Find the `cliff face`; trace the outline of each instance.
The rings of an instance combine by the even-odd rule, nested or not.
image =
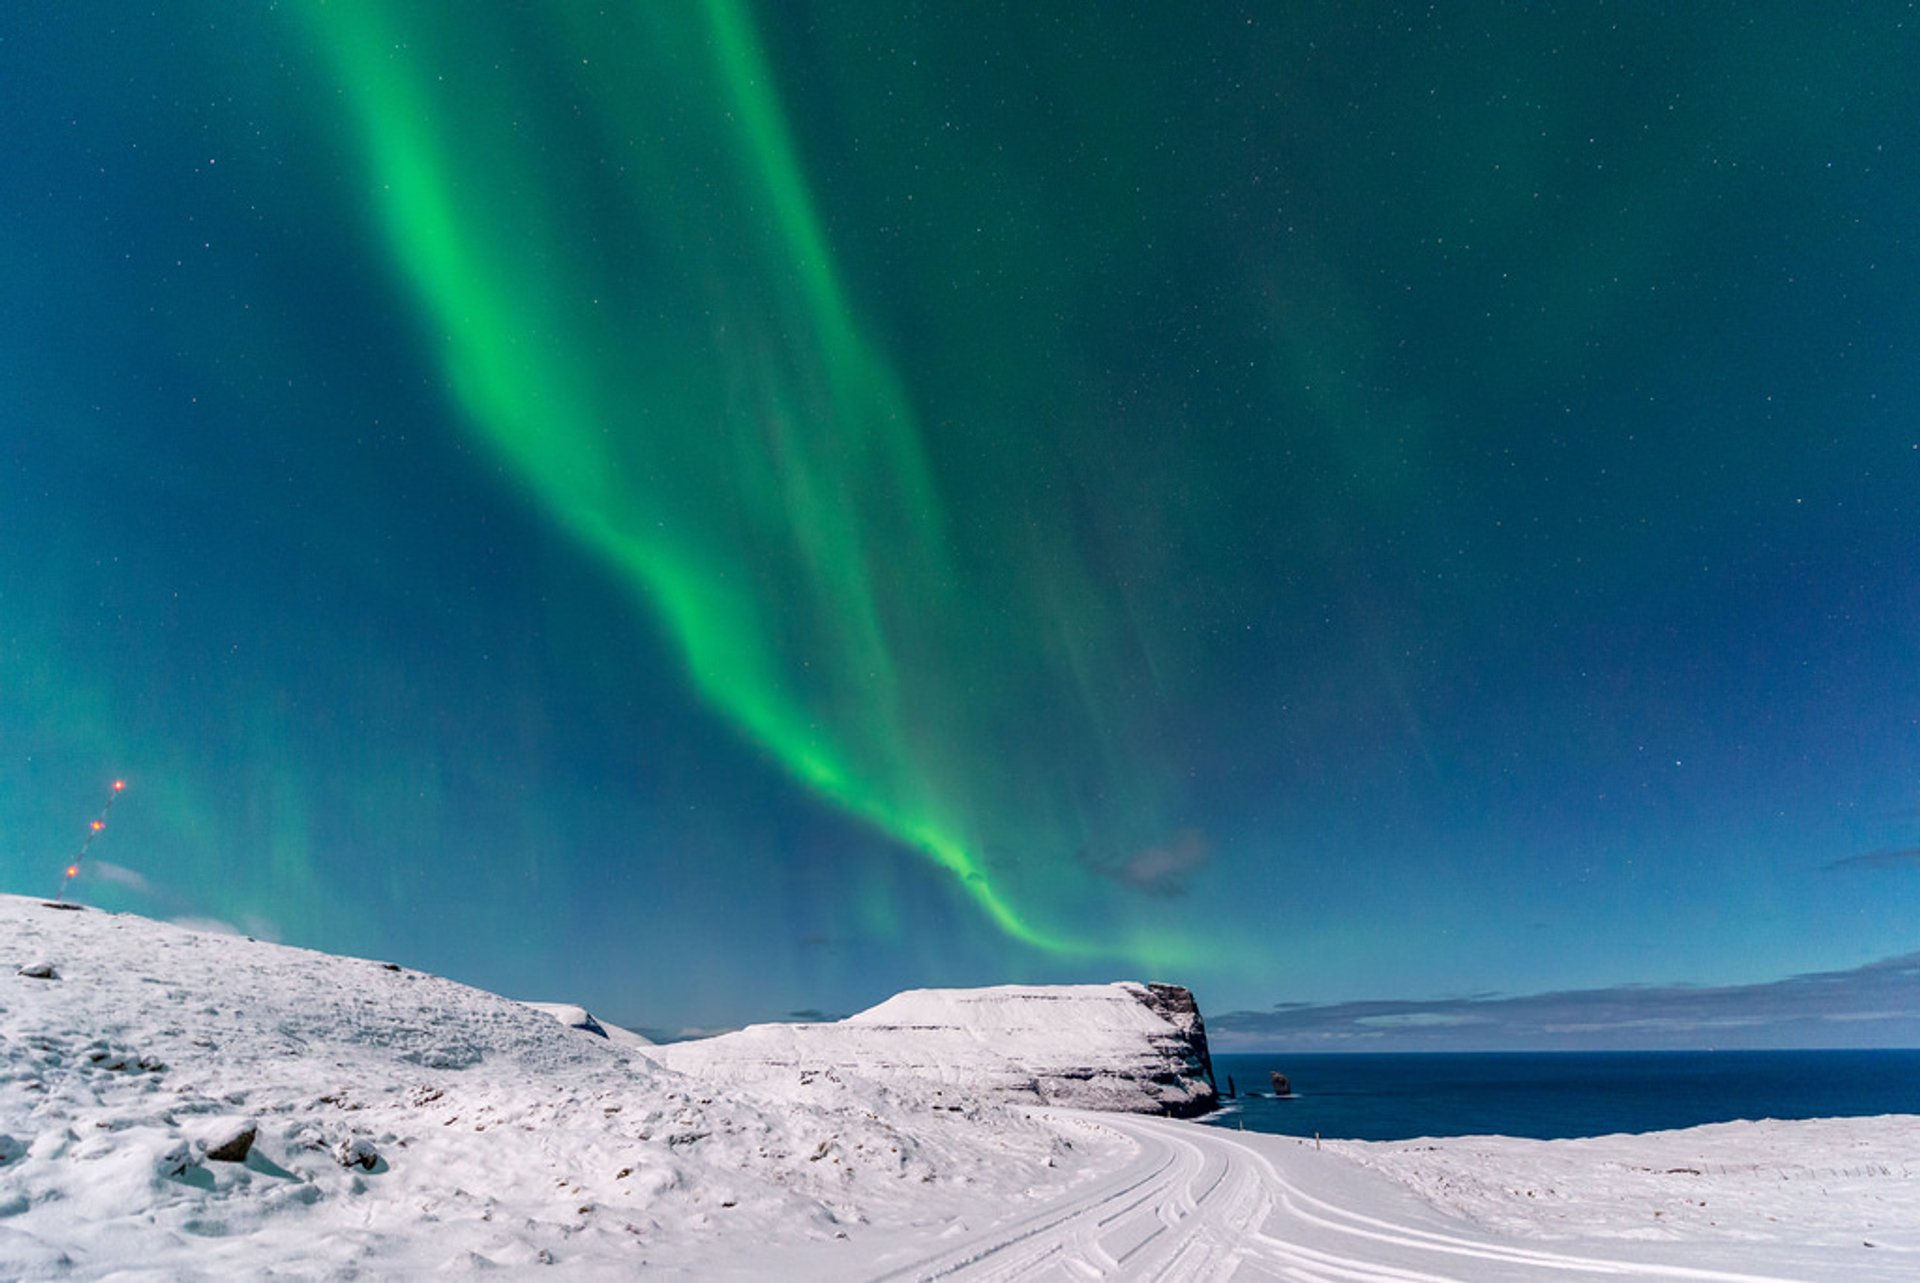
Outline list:
[[[1211,1111],[1217,1104],[1217,1085],[1214,1078],[1204,1021],[1192,992],[1180,985],[1151,982],[1143,986],[1146,992],[1140,1000],[1176,1030],[1177,1037],[1165,1041],[1166,1052],[1181,1057],[1184,1067],[1178,1078],[1182,1082],[1205,1082],[1204,1099],[1192,1098],[1186,1108],[1170,1108],[1164,1111],[1178,1117],[1190,1117]]]
[[[1202,1016],[1190,992],[1182,986],[1120,982],[1106,985],[1030,986],[908,991],[838,1023],[804,1025],[760,1025],[712,1039],[659,1047],[647,1053],[672,1069],[719,1081],[767,1081],[826,1071],[875,1079],[909,1077],[997,1098],[1078,1108],[1191,1116],[1212,1110],[1216,1099]]]

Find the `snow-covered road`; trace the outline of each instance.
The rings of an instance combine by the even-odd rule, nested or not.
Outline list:
[[[1920,1116],[1734,1123],[1667,1133],[1546,1143],[1490,1136],[1373,1145],[1311,1142],[1165,1119],[970,1099],[948,1078],[784,1070],[741,1088],[671,1072],[634,1047],[595,1037],[497,995],[397,967],[0,894],[0,1279],[412,1278],[560,1266],[555,1277],[779,1280],[1297,1280],[1810,1280],[1875,1283],[1920,1279]],[[891,1063],[928,1059],[907,1029]],[[215,1157],[246,1136],[241,1158]]]
[[[1134,1145],[1133,1160],[1074,1195],[999,1226],[944,1244],[938,1252],[884,1269],[874,1277],[887,1283],[941,1279],[983,1283],[1019,1280],[1241,1280],[1352,1281],[1668,1279],[1751,1283],[1782,1278],[1693,1262],[1699,1249],[1652,1243],[1597,1244],[1578,1254],[1496,1240],[1448,1219],[1379,1176],[1304,1142],[1149,1117],[1061,1113],[1055,1116],[1069,1126],[1119,1134]]]

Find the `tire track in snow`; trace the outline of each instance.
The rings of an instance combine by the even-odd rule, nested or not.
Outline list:
[[[1538,1279],[1664,1279],[1706,1283],[1788,1283],[1769,1276],[1679,1265],[1579,1255],[1492,1241],[1395,1222],[1308,1192],[1266,1153],[1224,1131],[1170,1120],[1128,1115],[1062,1114],[1055,1121],[1124,1138],[1135,1146],[1135,1157],[1120,1172],[1094,1187],[879,1275],[876,1281],[958,1280],[964,1283],[1114,1279],[1177,1283],[1284,1280],[1294,1283],[1451,1283]],[[1362,1184],[1377,1178],[1354,1169],[1343,1174]]]
[[[913,1263],[874,1276],[874,1283],[914,1280],[966,1279],[971,1283],[984,1283],[1038,1277],[1038,1271],[1049,1264],[1071,1271],[1063,1276],[1110,1277],[1118,1262],[1099,1259],[1093,1232],[1113,1209],[1152,1198],[1172,1181],[1168,1174],[1177,1160],[1172,1146],[1155,1142],[1142,1144],[1129,1133],[1107,1126],[1104,1119],[1075,1116],[1062,1120],[1089,1130],[1134,1142],[1135,1159],[1091,1191],[1075,1195],[948,1246]],[[1068,1259],[1092,1275],[1070,1270]]]

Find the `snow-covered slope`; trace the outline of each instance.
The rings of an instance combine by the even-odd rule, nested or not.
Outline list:
[[[441,1268],[520,1267],[552,1259],[588,1275],[625,1276],[642,1263],[696,1265],[698,1277],[762,1276],[770,1252],[791,1263],[790,1277],[836,1277],[831,1253],[852,1251],[845,1238],[910,1232],[926,1215],[1003,1210],[1067,1185],[1080,1153],[1055,1130],[997,1106],[950,1112],[924,1096],[850,1089],[827,1076],[754,1097],[718,1094],[656,1066],[635,1050],[567,1026],[520,1003],[410,970],[88,910],[57,910],[30,899],[0,895],[0,1278],[223,1278],[289,1269],[302,1276],[412,1277]],[[244,1161],[218,1161],[211,1154],[251,1129],[255,1135]],[[802,1269],[809,1241],[829,1255]]]
[[[609,1022],[601,1021],[581,1006],[570,1004],[524,1001],[523,1005],[552,1017],[564,1026],[604,1038],[617,1045],[632,1049],[653,1047],[653,1040]]]
[[[1203,1024],[1191,994],[1180,986],[1121,982],[1101,985],[1029,986],[907,991],[843,1021],[823,1024],[764,1024],[719,1037],[658,1047],[650,1053],[663,1064],[711,1082],[775,1082],[827,1071],[890,1082],[928,1081],[962,1097],[985,1094],[1006,1100],[1093,1109],[1192,1116],[1214,1107],[1215,1093]]]
[[[1893,1276],[1920,1279],[1920,1117],[1876,1117],[1734,1122],[1663,1132],[1551,1141],[1489,1136],[1379,1143],[1331,1142],[1327,1148],[1396,1180],[1437,1207],[1494,1232],[1515,1238],[1617,1240],[1731,1245],[1751,1259],[1768,1259],[1781,1244],[1834,1255],[1834,1277],[1860,1277],[1861,1266],[1897,1258]],[[1859,1259],[1848,1266],[1842,1252]]]
[[[896,1059],[883,1083],[767,1057],[756,1080],[719,1085],[714,1043],[636,1050],[517,1002],[399,968],[0,895],[0,1279],[410,1278],[558,1264],[553,1277],[795,1280],[1296,1277],[1474,1279],[1902,1280],[1920,1276],[1920,1118],[1728,1125],[1663,1135],[1549,1143],[1480,1138],[1389,1146],[1325,1145],[1154,1119],[985,1103],[971,1081],[1015,1074],[968,1044],[985,1038],[1004,1059],[1058,1063],[1067,1044],[1117,1064],[1179,1023],[1179,997],[1122,986],[901,995],[802,1049],[863,1047]],[[1147,1078],[1036,1077],[1027,1096],[1058,1087],[1136,1101]],[[655,1064],[649,1056],[711,1060],[697,1081]],[[798,1052],[777,1030],[734,1042]]]

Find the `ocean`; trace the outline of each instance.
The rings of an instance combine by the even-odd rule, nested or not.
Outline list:
[[[1489,1134],[1552,1139],[1662,1130],[1731,1120],[1920,1113],[1920,1050],[1826,1050],[1562,1053],[1338,1054],[1217,1054],[1212,1061],[1223,1097],[1231,1074],[1241,1095],[1204,1121],[1212,1125],[1288,1135],[1374,1140]],[[1272,1099],[1269,1072],[1287,1074],[1295,1096]]]

